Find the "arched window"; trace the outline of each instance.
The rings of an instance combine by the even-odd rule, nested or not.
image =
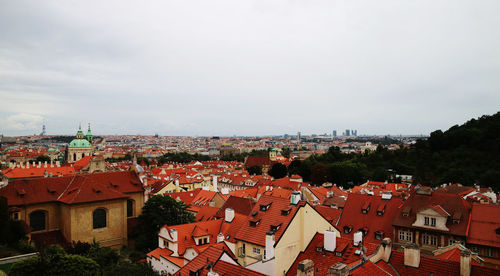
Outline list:
[[[73,161],[76,161],[76,153],[74,153],[73,156]]]
[[[82,158],[86,157],[85,156],[84,152],[83,154],[82,152]]]
[[[93,229],[105,228],[107,226],[107,222],[106,215],[107,217],[106,211],[105,209],[99,208],[100,209],[96,209],[93,213]]]
[[[32,231],[36,231],[45,230],[46,228],[46,211],[40,210],[38,210],[33,212],[29,214],[30,222],[30,226],[32,230]]]
[[[134,216],[134,211],[135,201],[132,199],[128,199],[127,202],[127,217],[131,217]]]

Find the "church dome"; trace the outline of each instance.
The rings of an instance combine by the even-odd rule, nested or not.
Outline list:
[[[71,148],[88,148],[92,147],[91,143],[85,139],[74,139],[69,143],[68,147]]]

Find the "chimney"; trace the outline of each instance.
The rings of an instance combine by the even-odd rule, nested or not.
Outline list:
[[[309,259],[306,259],[298,263],[297,271],[297,275],[300,276],[314,276],[314,263],[313,261]]]
[[[225,211],[225,222],[228,222],[229,223],[233,221],[235,214],[233,209],[231,208],[226,208]]]
[[[50,162],[50,167],[53,168],[54,166],[52,159]]]
[[[404,265],[416,268],[419,268],[420,260],[420,250],[418,245],[414,243],[407,244],[409,245],[404,246]]]
[[[291,205],[297,205],[300,200],[300,192],[295,191],[291,193],[290,201]]]
[[[331,266],[328,270],[328,276],[347,276],[349,273],[349,269],[347,265],[339,262]]]
[[[60,161],[56,161],[56,167],[60,167]]]
[[[361,231],[357,231],[356,233],[355,231],[353,238],[353,243],[355,247],[359,246],[362,241],[363,237],[363,235]]]
[[[270,232],[266,232],[265,247],[265,253],[266,257],[265,260],[269,260],[273,258],[274,258],[274,252],[275,236],[273,231],[268,231]]]
[[[217,236],[217,243],[223,242],[224,240],[224,235],[221,233],[220,232]]]
[[[464,249],[466,250],[462,250],[460,254],[460,276],[470,276],[471,274],[471,251],[468,249]]]
[[[41,168],[42,164],[40,160],[38,163],[38,168]]]
[[[212,182],[213,187],[213,191],[218,192],[218,181],[217,176],[213,176],[213,184]]]
[[[29,169],[30,167],[30,163],[28,162],[26,162],[26,168]]]
[[[175,181],[175,185],[176,185],[178,189],[179,186],[179,181],[177,178]]]
[[[44,162],[44,167],[47,168],[47,161]]]
[[[171,229],[170,231],[170,235],[172,238],[173,242],[177,242],[178,234],[177,236],[177,231],[175,229]]]
[[[331,252],[334,252],[336,248],[336,231],[326,230],[324,232],[324,250]]]
[[[381,249],[382,251],[383,249],[381,259],[388,263],[392,252],[392,242],[390,238],[384,238],[381,243],[380,251]]]

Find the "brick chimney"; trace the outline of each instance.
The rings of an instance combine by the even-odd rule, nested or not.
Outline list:
[[[331,266],[328,270],[328,276],[347,276],[349,273],[349,269],[347,265],[339,262]]]
[[[471,251],[468,249],[464,249],[466,250],[462,250],[460,254],[460,276],[470,276],[471,274]]]
[[[416,268],[419,268],[420,260],[420,250],[418,245],[414,243],[410,243],[410,244],[404,246],[404,265]]]
[[[314,263],[313,261],[309,259],[305,259],[298,264],[297,271],[297,275],[300,276],[314,276]]]

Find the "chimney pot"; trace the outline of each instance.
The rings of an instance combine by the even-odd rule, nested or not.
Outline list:
[[[313,261],[309,259],[305,259],[298,264],[297,271],[297,275],[300,276],[314,276],[314,263]]]
[[[329,268],[328,271],[328,276],[346,276],[349,274],[349,270],[347,265],[339,262]]]
[[[409,245],[404,246],[404,265],[416,268],[419,268],[420,260],[420,250],[418,245],[414,243],[407,244]]]

